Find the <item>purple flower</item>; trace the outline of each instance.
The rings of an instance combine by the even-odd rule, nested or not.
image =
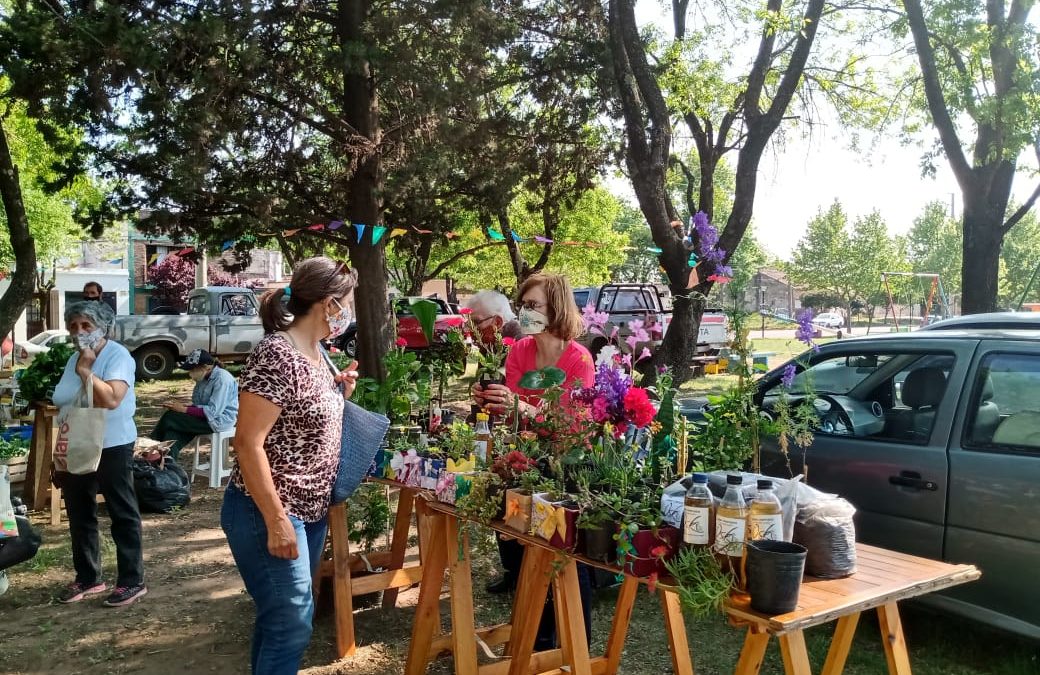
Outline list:
[[[699,211],[691,220],[693,229],[696,235],[697,251],[700,259],[712,264],[710,271],[719,276],[733,277],[732,267],[722,264],[726,257],[726,251],[718,247],[719,235],[717,229],[708,221],[708,217],[703,211]]]
[[[796,374],[796,368],[794,364],[788,364],[784,367],[781,382],[782,386],[786,389],[790,389],[793,384]]]
[[[813,314],[811,309],[807,309],[797,315],[798,328],[796,329],[795,338],[807,345],[813,347],[815,346],[813,340],[815,333],[815,328],[812,322],[813,318]]]

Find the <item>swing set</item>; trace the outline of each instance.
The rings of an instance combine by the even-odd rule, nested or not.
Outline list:
[[[887,325],[890,314],[898,332],[900,328],[900,321],[895,304],[891,281],[891,277],[909,278],[916,281],[916,288],[921,289],[922,280],[930,280],[928,291],[925,297],[924,310],[920,317],[920,326],[928,325],[931,319],[933,306],[937,304],[943,318],[948,318],[951,314],[949,302],[939,274],[935,273],[881,272],[881,281],[886,293],[888,301],[883,321]],[[909,323],[912,328],[914,321],[914,295],[912,287],[908,298],[909,316]]]

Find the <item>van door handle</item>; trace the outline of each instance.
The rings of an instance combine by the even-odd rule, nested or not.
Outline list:
[[[900,486],[933,491],[937,491],[938,487],[937,483],[929,480],[922,479],[918,472],[910,471],[903,471],[897,476],[890,476],[889,479],[890,484]]]

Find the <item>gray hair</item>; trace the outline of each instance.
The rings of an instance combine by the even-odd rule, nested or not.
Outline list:
[[[106,303],[95,301],[80,301],[71,304],[66,307],[64,314],[65,323],[67,324],[75,317],[85,318],[91,321],[96,327],[108,332],[114,323],[115,319],[115,313]]]
[[[514,320],[515,316],[509,301],[507,297],[501,293],[491,290],[485,290],[477,293],[470,297],[465,303],[465,307],[474,310],[481,309],[488,314],[492,316],[499,316],[506,322]]]

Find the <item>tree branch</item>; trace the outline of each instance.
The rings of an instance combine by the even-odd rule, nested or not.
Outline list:
[[[438,278],[437,277],[442,273],[461,259],[489,247],[499,245],[504,245],[505,241],[489,241],[457,253],[441,263],[426,275],[426,280]]]

